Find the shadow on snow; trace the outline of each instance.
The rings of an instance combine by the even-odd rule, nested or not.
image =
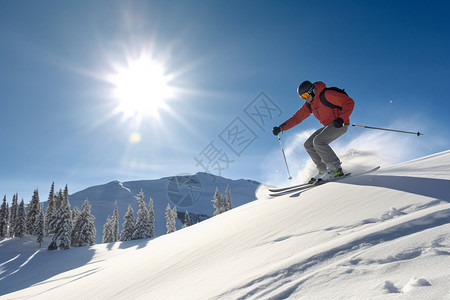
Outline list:
[[[391,189],[419,195],[436,199],[448,202],[450,202],[450,180],[442,179],[418,177],[400,176],[376,175],[363,175],[356,178],[348,178],[338,182],[341,183],[356,185],[378,187]]]

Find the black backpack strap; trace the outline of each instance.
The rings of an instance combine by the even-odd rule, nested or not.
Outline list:
[[[323,90],[322,91],[319,96],[320,100],[322,103],[324,105],[331,108],[336,109],[342,110],[342,107],[331,103],[326,99],[324,92],[327,90],[331,90],[339,92],[344,94],[347,95],[347,94],[344,89],[340,89],[336,87],[329,87],[331,88],[326,88]]]
[[[312,111],[311,104],[308,102],[306,102],[306,105],[311,113],[312,113]]]

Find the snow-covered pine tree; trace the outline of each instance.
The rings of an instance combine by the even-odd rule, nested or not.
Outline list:
[[[71,235],[73,226],[72,219],[71,211],[68,196],[68,189],[66,184],[65,190],[63,195],[60,190],[60,194],[62,197],[62,201],[58,210],[55,223],[55,233],[52,240],[51,244],[49,246],[49,250],[53,250],[57,247],[64,250],[71,248]]]
[[[51,190],[50,190],[48,199],[47,203],[47,207],[45,215],[45,227],[46,233],[45,231],[46,236],[50,236],[48,235],[54,233],[54,228],[50,225],[54,224],[54,220],[56,213],[55,187],[54,182],[53,182],[51,186]]]
[[[114,242],[113,233],[113,224],[112,219],[109,215],[103,227],[103,234],[102,243],[109,243]]]
[[[69,195],[68,186],[66,183],[64,190],[63,197],[63,199],[67,200],[69,199]]]
[[[224,212],[224,201],[219,191],[218,187],[216,187],[216,190],[214,195],[214,199],[212,200],[215,210],[213,216],[215,216]]]
[[[166,222],[167,234],[169,234],[176,231],[176,216],[177,214],[176,207],[175,205],[173,209],[171,209],[170,204],[169,202],[166,208],[166,215],[165,213],[166,218]]]
[[[81,212],[75,224],[74,223],[74,228],[72,232],[72,246],[76,247],[87,246],[91,246],[95,244],[96,230],[94,223],[95,217],[91,213],[91,206],[87,198],[86,199],[82,206]]]
[[[5,238],[8,237],[9,216],[9,209],[7,201],[6,194],[3,199],[3,201],[0,208],[0,240]]]
[[[62,189],[61,188],[55,196],[54,203],[55,201],[55,209],[56,215],[63,202],[64,197]]]
[[[18,207],[16,222],[15,221],[14,236],[17,237],[22,238],[26,232],[26,216],[24,200],[22,199]]]
[[[13,195],[12,202],[10,209],[10,220],[9,231],[9,235],[12,239],[15,235],[15,229],[17,220],[18,208],[18,195],[17,193]]]
[[[152,238],[155,236],[154,226],[155,222],[154,202],[150,196],[149,205],[149,220],[150,230],[149,237]]]
[[[135,228],[135,230],[132,237],[133,240],[150,238],[150,231],[151,225],[150,227],[149,213],[147,208],[145,204],[144,197],[145,197],[143,192],[141,188],[140,192],[136,197],[139,202],[139,209],[137,214],[137,218]]]
[[[71,234],[73,226],[71,215],[71,211],[68,196],[68,189],[66,184],[63,201],[60,210],[59,208],[58,218],[59,222],[57,230],[58,231],[59,239],[58,248],[65,250],[71,248]]]
[[[26,231],[28,234],[33,235],[35,230],[34,227],[35,224],[39,213],[40,208],[40,204],[39,195],[38,189],[35,189],[33,194],[32,199],[30,202],[28,209],[26,221]]]
[[[177,213],[178,215],[177,210],[175,205],[174,208],[172,210],[173,226],[174,230],[172,231],[175,232],[177,230],[176,227]]]
[[[135,230],[135,226],[134,211],[131,205],[129,205],[126,213],[124,217],[124,222],[122,226],[123,228],[119,238],[120,241],[128,241],[132,239],[133,234]]]
[[[77,221],[81,214],[81,210],[77,207],[75,207],[71,209],[71,214],[72,222],[73,226]]]
[[[119,216],[117,204],[117,201],[115,201],[115,206],[112,219],[113,231],[113,235],[114,241],[118,241],[119,237]]]
[[[58,217],[58,212],[60,209],[64,198],[62,190],[60,189],[58,193],[54,195],[53,208],[54,208],[53,217],[48,221],[49,229],[50,227],[49,234],[55,234],[56,232],[56,225]]]
[[[183,228],[185,228],[191,226],[191,223],[190,216],[187,210],[186,209],[184,222],[183,224]]]
[[[224,201],[225,211],[231,210],[233,208],[232,203],[230,187],[228,184],[226,190],[225,194],[225,198]]]
[[[42,243],[44,239],[45,231],[45,224],[44,213],[44,209],[42,204],[38,205],[40,206],[39,212],[34,227],[35,228],[34,235],[36,235],[37,239],[37,241],[39,244],[39,248],[43,247],[42,246]]]

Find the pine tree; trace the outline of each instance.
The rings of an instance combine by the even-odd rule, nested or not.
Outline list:
[[[60,189],[58,193],[56,195],[54,200],[55,204],[55,209],[56,215],[61,206],[63,202],[64,198],[63,191]]]
[[[35,230],[34,226],[35,224],[40,210],[39,195],[38,189],[35,189],[33,194],[32,199],[30,202],[28,209],[26,221],[26,232],[29,234],[33,235]]]
[[[54,196],[54,201],[53,206],[54,210],[52,218],[48,221],[49,229],[49,234],[55,234],[56,232],[56,226],[58,218],[58,213],[61,207],[64,200],[63,191],[60,189],[58,193]]]
[[[119,238],[120,241],[128,241],[132,239],[134,231],[135,231],[135,226],[134,211],[131,205],[129,205],[126,213],[124,217],[124,222],[122,226],[123,228]]]
[[[9,209],[7,201],[6,194],[3,199],[2,206],[1,204],[0,211],[0,240],[5,238],[8,237],[9,214]]]
[[[40,205],[39,213],[38,214],[35,225],[34,226],[35,230],[33,234],[37,236],[37,241],[39,244],[39,248],[41,248],[43,240],[44,240],[45,228],[45,223],[44,214],[43,210],[44,210],[42,205]]]
[[[91,206],[87,198],[82,206],[80,214],[74,224],[74,228],[72,232],[72,246],[76,247],[87,246],[91,246],[95,244],[96,230],[94,223],[95,217],[91,213]]]
[[[18,209],[18,194],[16,193],[17,194],[13,195],[11,208],[10,209],[10,218],[9,235],[12,239],[15,235],[15,231],[17,219]]]
[[[225,211],[231,210],[233,208],[232,203],[230,188],[230,187],[228,184],[226,190],[225,194],[225,198],[224,201]]]
[[[22,199],[20,203],[18,208],[16,222],[15,221],[14,236],[17,237],[22,238],[26,232],[26,216],[24,200]]]
[[[113,237],[114,241],[118,241],[119,235],[119,216],[117,204],[117,200],[115,203],[115,208],[113,214],[112,220],[113,224]]]
[[[71,215],[73,226],[76,223],[81,214],[81,210],[77,207],[75,207],[71,209]]]
[[[150,228],[149,237],[152,238],[155,236],[154,226],[155,220],[154,203],[153,199],[150,196],[149,205],[149,222]]]
[[[166,208],[166,222],[167,234],[169,234],[176,231],[176,218],[177,214],[176,207],[175,205],[173,209],[171,209],[170,204],[169,202],[168,205]]]
[[[183,224],[183,228],[184,228],[188,227],[192,225],[191,223],[190,216],[187,210],[186,209],[184,222]]]
[[[63,221],[60,223],[62,226],[62,232],[58,246],[61,249],[65,250],[70,248],[71,246],[71,234],[73,226],[72,220],[71,217],[71,211],[68,196],[69,196],[68,191],[68,187],[67,185],[65,186],[63,202],[60,209],[61,213],[58,215],[61,215],[60,219]]]
[[[64,200],[68,200],[69,198],[68,185],[66,184],[64,189],[63,198]]]
[[[136,198],[138,199],[139,203],[139,211],[138,209],[136,224],[132,239],[134,240],[139,239],[143,239],[150,238],[150,231],[151,225],[150,227],[149,213],[144,201],[144,194],[142,190],[142,188],[139,194],[138,194]]]
[[[54,224],[54,221],[56,213],[56,202],[54,181],[51,186],[51,190],[50,190],[48,199],[47,203],[47,207],[45,215],[45,225],[46,233],[45,231],[46,236],[50,236],[48,235],[54,233],[54,228],[52,228],[52,224]]]
[[[221,214],[223,211],[224,213],[224,201],[219,191],[218,187],[216,187],[215,196],[214,194],[214,199],[212,200],[215,211],[213,215],[214,216]]]
[[[113,222],[111,217],[109,215],[103,227],[103,234],[102,243],[110,243],[114,242],[113,233]]]
[[[172,210],[172,217],[174,221],[173,222],[173,226],[175,232],[176,230],[176,225],[177,215],[178,213],[175,205],[174,208]]]
[[[64,194],[59,193],[62,195],[62,201],[58,210],[55,223],[55,233],[53,237],[52,242],[49,247],[49,250],[57,248],[65,250],[71,248],[71,235],[73,226],[70,206],[68,196],[68,189],[66,184]]]

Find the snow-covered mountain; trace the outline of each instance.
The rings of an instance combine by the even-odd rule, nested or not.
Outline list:
[[[141,190],[144,192],[146,204],[148,208],[150,196],[154,200],[155,220],[155,236],[166,234],[165,211],[168,204],[172,207],[176,205],[179,217],[176,228],[181,228],[185,212],[189,212],[192,222],[196,223],[212,216],[214,212],[212,200],[217,186],[223,196],[228,184],[230,188],[234,207],[256,200],[255,193],[260,183],[249,180],[233,180],[201,172],[193,175],[182,175],[152,180],[131,181],[127,182],[112,181],[106,184],[90,187],[69,196],[71,207],[81,207],[86,198],[90,201],[92,214],[96,217],[95,224],[97,232],[96,242],[101,244],[103,227],[108,216],[113,216],[114,207],[116,200],[118,206],[120,231],[122,228],[123,216],[131,203],[136,219],[139,206],[136,196]]]
[[[267,187],[261,186],[256,193],[256,200],[190,227],[150,240],[140,240],[53,251],[37,249],[35,241],[28,243],[14,239],[0,242],[0,296],[5,299],[285,299],[450,299],[450,150],[402,164],[384,168],[372,173],[327,184],[299,193],[273,198],[269,197]]]

